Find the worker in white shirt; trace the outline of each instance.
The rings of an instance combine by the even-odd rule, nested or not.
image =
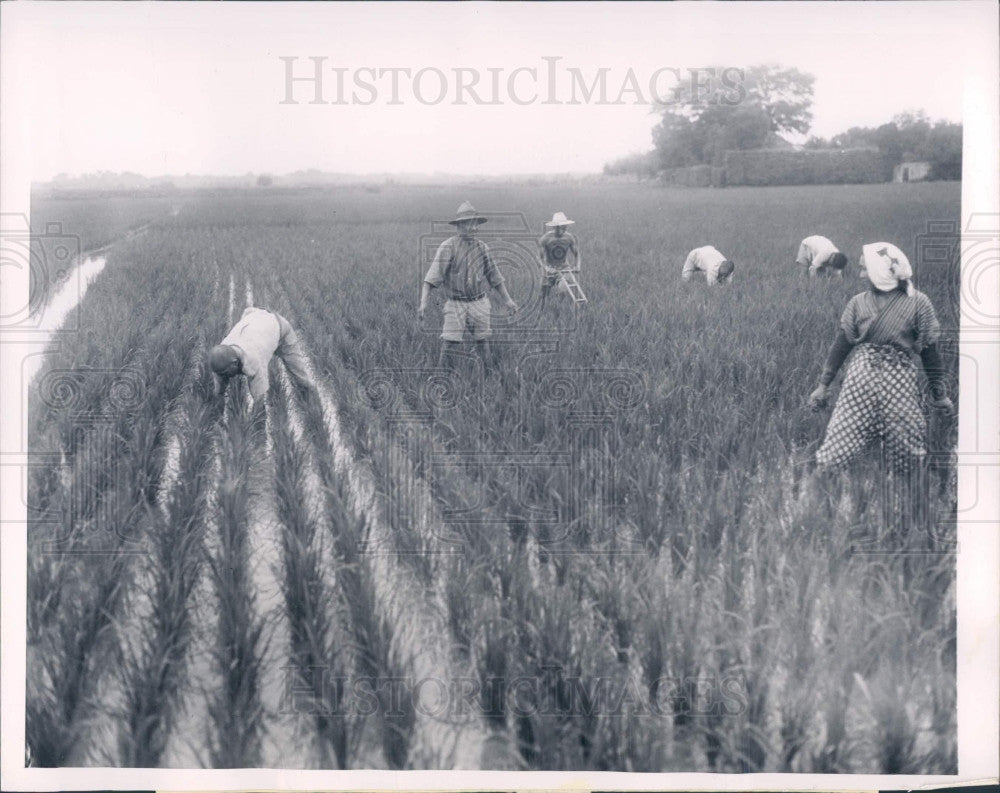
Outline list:
[[[846,256],[826,237],[819,235],[812,235],[801,241],[795,263],[807,269],[802,272],[810,277],[814,277],[819,274],[827,275],[841,279],[848,261]]]
[[[284,363],[302,397],[309,398],[315,391],[315,385],[309,372],[306,360],[294,330],[287,320],[277,313],[253,306],[246,308],[240,319],[219,345],[214,346],[209,353],[209,362],[212,369],[219,377],[223,386],[230,377],[241,375],[247,376],[250,393],[255,401],[260,401],[268,391],[268,366],[272,356],[277,355]]]
[[[735,264],[712,246],[703,246],[692,250],[688,255],[685,261],[682,272],[682,280],[689,281],[695,272],[703,272],[709,285],[731,283],[734,275]]]

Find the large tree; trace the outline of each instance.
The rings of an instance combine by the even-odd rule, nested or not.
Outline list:
[[[747,92],[745,103],[763,109],[771,121],[771,131],[776,133],[789,132],[805,134],[811,126],[814,76],[794,68],[783,68],[777,65],[770,64],[750,67],[746,72],[745,84]]]
[[[765,64],[740,70],[720,67],[705,69],[692,74],[692,79],[680,84],[670,97],[656,107],[662,118],[653,130],[654,147],[661,167],[673,167],[704,163],[718,163],[727,149],[749,149],[766,147],[776,134],[784,132],[806,133],[810,125],[814,77],[797,69]]]
[[[689,166],[701,163],[703,159],[703,142],[699,137],[694,122],[683,116],[670,113],[666,113],[658,124],[654,127],[652,132],[655,156],[661,168]]]

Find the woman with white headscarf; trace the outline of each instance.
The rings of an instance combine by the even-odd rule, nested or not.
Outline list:
[[[912,287],[912,272],[908,259],[895,245],[880,242],[863,246],[862,265],[870,282],[870,289],[853,297],[845,308],[818,385],[808,400],[814,410],[826,404],[828,388],[848,355],[852,355],[823,442],[815,457],[819,467],[829,469],[846,465],[875,440],[881,441],[893,469],[902,473],[910,471],[912,463],[926,457],[926,421],[921,408],[915,359],[919,355],[929,382],[932,405],[951,412],[954,408],[947,394],[937,343],[941,328],[929,297]]]

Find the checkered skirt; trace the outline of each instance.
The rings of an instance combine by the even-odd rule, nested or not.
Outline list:
[[[834,468],[845,466],[874,442],[880,442],[886,459],[897,472],[908,472],[913,463],[926,455],[927,423],[921,408],[916,365],[909,353],[890,345],[863,344],[854,349],[822,444],[816,455],[816,461],[821,467]]]

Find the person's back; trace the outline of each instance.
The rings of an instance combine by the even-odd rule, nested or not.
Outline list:
[[[268,388],[268,367],[272,356],[278,356],[284,363],[295,384],[303,394],[311,393],[315,387],[302,349],[294,330],[285,318],[278,314],[262,308],[250,306],[246,308],[240,318],[220,344],[213,347],[209,355],[210,364],[217,375],[225,380],[238,375],[246,376],[250,392],[255,400],[263,398]]]
[[[728,283],[732,280],[734,271],[734,264],[713,246],[708,245],[690,250],[682,270],[682,279],[686,281],[691,279],[695,272],[703,272],[709,285],[721,283]]]
[[[268,363],[278,347],[281,337],[281,327],[277,316],[266,309],[251,306],[246,308],[238,321],[220,344],[238,347],[243,351],[242,372],[252,378],[267,370]]]
[[[803,239],[800,244],[795,263],[805,268],[805,272],[810,276],[814,276],[819,273],[839,274],[842,278],[842,272],[847,263],[846,255],[842,254],[831,240],[821,235],[812,235]]]
[[[833,242],[827,237],[820,235],[810,235],[802,240],[801,246],[805,246],[814,254],[832,253],[836,251],[837,249]]]

